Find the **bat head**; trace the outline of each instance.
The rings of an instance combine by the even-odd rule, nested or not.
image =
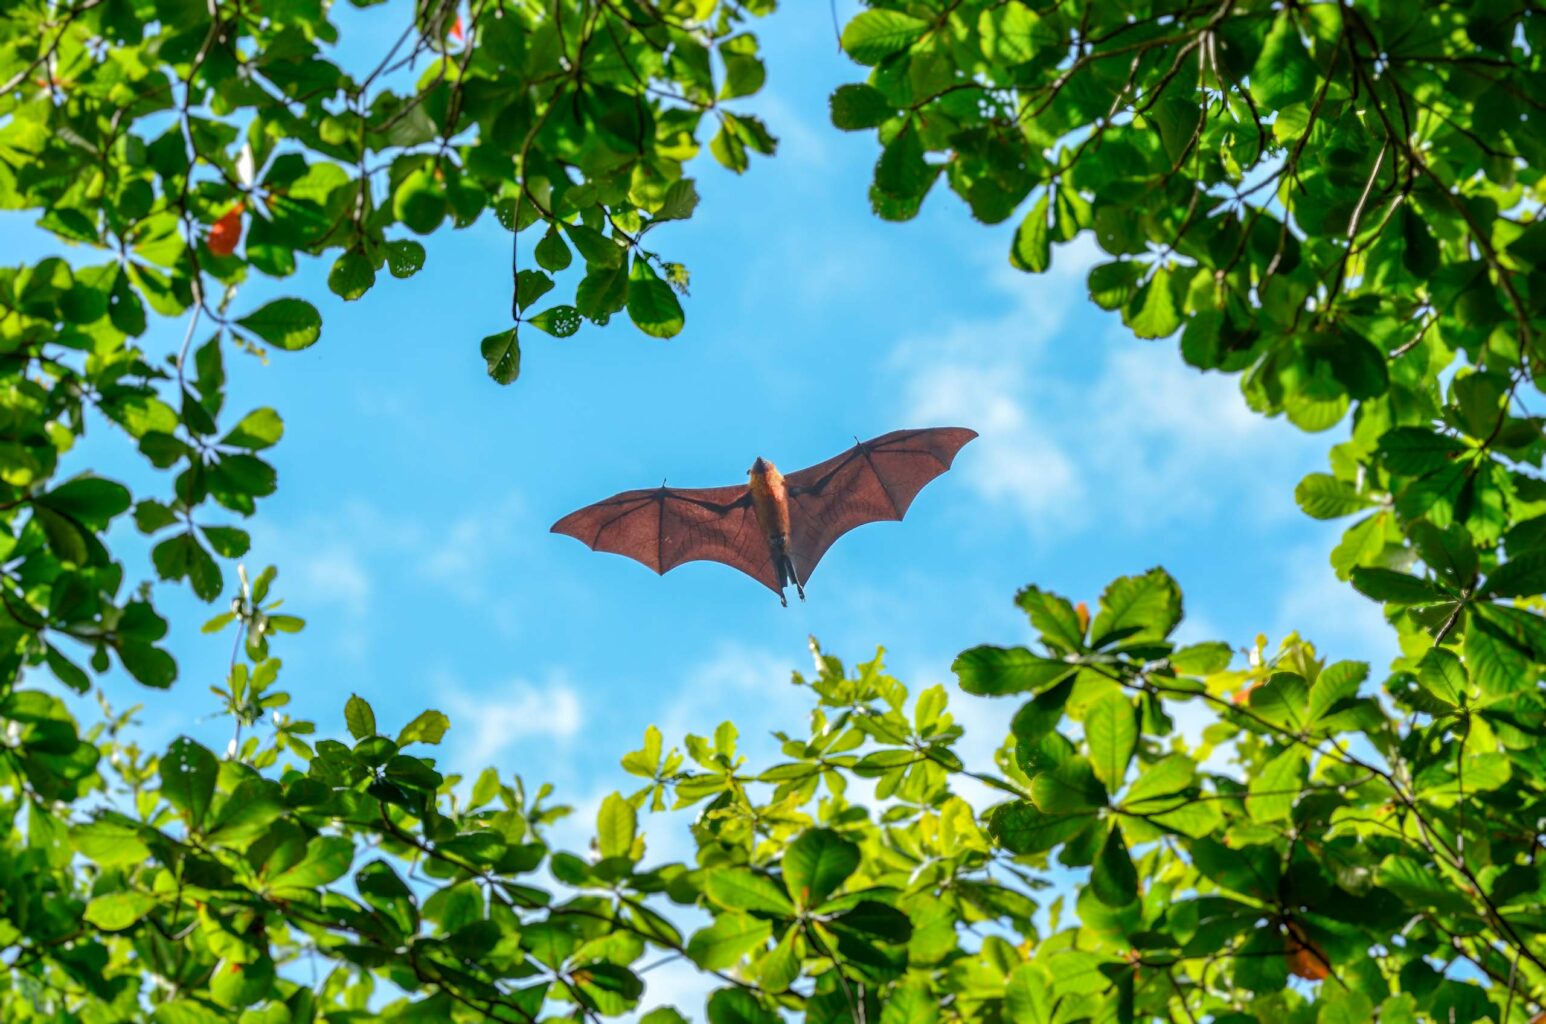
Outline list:
[[[773,470],[773,464],[759,456],[748,471],[748,475],[764,475]]]

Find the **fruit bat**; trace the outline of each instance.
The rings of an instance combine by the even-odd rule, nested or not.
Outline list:
[[[900,520],[923,486],[947,470],[960,449],[978,434],[962,427],[895,431],[856,446],[820,464],[785,475],[761,456],[751,465],[748,484],[698,489],[660,488],[627,491],[571,513],[552,526],[552,532],[575,537],[593,549],[631,556],[660,574],[693,559],[716,561],[740,570],[773,590],[787,607],[784,588],[792,583],[803,601],[805,585],[820,559],[838,537],[867,522]]]

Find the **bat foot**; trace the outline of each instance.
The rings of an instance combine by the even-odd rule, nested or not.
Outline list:
[[[802,586],[797,585],[797,590],[798,596],[800,601],[804,602],[807,599]]]
[[[779,595],[781,603],[781,606],[788,608],[787,598],[781,591]]]

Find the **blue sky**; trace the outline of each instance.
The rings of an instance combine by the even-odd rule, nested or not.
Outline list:
[[[1248,642],[1299,627],[1331,655],[1384,662],[1394,651],[1376,606],[1336,582],[1325,560],[1338,531],[1298,513],[1291,492],[1302,474],[1322,468],[1331,436],[1310,436],[1247,412],[1234,378],[1200,374],[1181,364],[1174,342],[1140,342],[1087,300],[1082,275],[1098,256],[1087,242],[1058,250],[1048,275],[1020,275],[1006,261],[1013,224],[982,227],[941,184],[911,224],[884,224],[871,215],[865,193],[878,148],[871,135],[839,133],[826,122],[827,94],[864,73],[838,53],[825,6],[793,5],[757,27],[770,69],[767,90],[748,103],[782,140],[779,155],[736,178],[704,156],[693,167],[703,199],[693,220],[651,234],[655,247],[693,272],[686,331],[670,342],[646,338],[623,319],[562,341],[527,332],[521,381],[504,389],[487,380],[477,340],[508,325],[508,235],[492,220],[430,238],[427,267],[409,282],[386,279],[355,304],[332,297],[316,262],[288,281],[255,281],[238,300],[243,311],[278,295],[302,294],[324,312],[323,341],[301,354],[274,353],[269,366],[229,353],[232,410],[276,405],[288,428],[273,456],[281,486],[255,517],[249,566],[280,565],[278,592],[310,628],[278,643],[294,715],[315,719],[323,735],[342,733],[342,702],[357,691],[393,729],[427,706],[445,709],[454,722],[442,752],[450,767],[475,771],[485,763],[559,785],[561,795],[586,808],[624,781],[616,761],[655,722],[673,739],[733,718],[747,739],[802,725],[804,707],[787,674],[808,667],[807,633],[850,662],[886,645],[892,670],[915,690],[949,680],[949,661],[978,642],[1019,643],[1027,633],[1012,594],[1029,581],[1093,603],[1109,578],[1164,564],[1187,592],[1187,638]],[[892,428],[967,425],[983,435],[917,500],[904,524],[872,525],[845,537],[824,559],[803,603],[784,609],[762,586],[722,566],[695,562],[665,576],[546,531],[561,514],[620,490],[659,482],[703,487],[738,482],[757,454],[790,471]],[[197,632],[211,610],[177,585],[157,588],[183,675],[169,694],[109,681],[115,702],[143,701],[144,740],[155,745],[186,731],[220,750],[229,734],[206,687],[224,675],[230,640]],[[71,458],[155,496],[171,489],[114,434],[100,428]],[[963,714],[980,753],[995,745],[1015,706],[1008,701],[970,705]],[[12,214],[0,222],[13,262],[52,251],[52,244]],[[400,6],[340,13],[373,37],[396,37]],[[153,575],[131,527],[118,533],[134,579]],[[152,350],[175,351],[183,323],[157,325]]]

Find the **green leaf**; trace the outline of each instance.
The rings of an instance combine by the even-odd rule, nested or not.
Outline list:
[[[1024,648],[1003,648],[985,645],[962,652],[951,665],[962,689],[971,694],[994,696],[1049,687],[1074,672],[1077,665],[1036,655]]]
[[[517,310],[522,312],[551,290],[555,284],[547,274],[537,271],[523,269],[518,272],[515,279],[515,289]]]
[[[643,991],[643,981],[628,968],[613,963],[593,962],[575,971],[572,975],[583,1002],[600,1014],[611,1016],[620,1015],[635,1007]]]
[[[137,528],[143,533],[152,534],[179,522],[177,514],[167,506],[153,500],[142,500],[134,505],[134,516]]]
[[[1034,699],[1024,704],[1016,713],[1011,724],[1012,733],[1021,741],[1034,741],[1055,729],[1063,716],[1065,707],[1075,685],[1075,677],[1070,675],[1061,682],[1037,695]]]
[[[1537,662],[1546,663],[1546,618],[1527,609],[1485,602],[1474,606],[1473,617],[1467,632],[1480,632],[1496,638]],[[1511,692],[1526,682],[1517,675],[1509,683],[1496,678],[1482,685],[1490,692]]]
[[[556,273],[568,267],[572,260],[572,255],[555,225],[550,223],[546,231],[535,247],[534,256],[539,266],[550,272]]]
[[[1111,583],[1101,597],[1100,610],[1091,625],[1091,647],[1100,648],[1117,641],[1132,642],[1164,639],[1180,622],[1182,615],[1181,591],[1173,579],[1163,569],[1153,569],[1141,576],[1121,577]]]
[[[363,296],[375,283],[376,271],[370,260],[358,252],[350,251],[342,254],[334,262],[328,276],[327,282],[330,290],[347,301],[353,301]]]
[[[151,911],[157,904],[156,898],[148,894],[135,892],[115,892],[93,898],[87,905],[83,916],[86,922],[108,932],[116,932],[129,928]]]
[[[1009,65],[1021,64],[1034,59],[1040,46],[1057,44],[1057,33],[1041,26],[1041,21],[1037,14],[1019,0],[1010,0],[1004,4],[996,4],[984,9],[978,20],[978,27],[983,55],[994,63]]]
[[[117,648],[120,659],[124,667],[137,682],[156,689],[166,689],[176,680],[178,673],[176,661],[167,652],[146,642],[122,640]]]
[[[1394,855],[1386,857],[1380,864],[1376,877],[1380,885],[1417,908],[1457,914],[1479,913],[1466,896],[1459,891],[1453,881],[1423,862],[1410,858]]]
[[[160,759],[159,770],[162,797],[187,816],[192,827],[198,828],[207,814],[215,787],[219,764],[211,752],[188,737],[181,737],[172,743]]]
[[[701,967],[710,970],[727,970],[733,968],[749,953],[763,947],[771,936],[772,928],[771,922],[745,913],[727,913],[716,917],[711,925],[694,933],[687,943],[687,955]]]
[[[1090,885],[1097,899],[1108,906],[1121,907],[1133,902],[1138,896],[1137,873],[1119,825],[1113,824],[1094,862],[1090,878]]]
[[[1123,319],[1137,337],[1149,339],[1165,338],[1175,333],[1182,325],[1181,311],[1178,307],[1170,268],[1162,266],[1143,284],[1124,310]]]
[[[357,695],[352,695],[346,703],[344,711],[346,725],[351,735],[357,740],[362,740],[376,735],[376,720],[370,704]]]
[[[394,278],[405,279],[412,277],[423,267],[426,257],[424,246],[416,240],[405,239],[386,242],[386,264],[390,273]]]
[[[1202,838],[1191,842],[1190,849],[1193,864],[1202,875],[1226,890],[1261,899],[1275,899],[1282,873],[1281,856],[1276,849],[1268,845],[1229,847],[1211,838]]]
[[[1037,809],[1048,815],[1072,814],[1090,811],[1106,805],[1106,791],[1094,773],[1091,763],[1083,757],[1074,757],[1048,771],[1041,772],[1032,779],[1031,796]]]
[[[1450,584],[1462,588],[1472,588],[1478,569],[1478,557],[1469,533],[1463,526],[1453,523],[1442,529],[1426,521],[1417,521],[1408,527],[1408,535],[1429,567]]]
[[[847,24],[841,35],[841,46],[848,55],[861,64],[874,65],[891,55],[907,49],[929,29],[929,22],[894,10],[870,9],[860,13]]]
[[[874,187],[888,197],[901,200],[914,200],[927,193],[937,172],[926,161],[919,131],[912,121],[908,121],[883,149],[875,168]]]
[[[1380,511],[1366,517],[1345,531],[1341,540],[1331,553],[1329,561],[1341,579],[1347,579],[1353,567],[1375,560],[1384,549],[1386,528],[1391,516],[1390,511]]]
[[[1464,445],[1455,439],[1427,428],[1411,427],[1397,427],[1381,435],[1378,445],[1378,453],[1386,468],[1393,473],[1405,476],[1418,476],[1448,467],[1465,449]]]
[[[824,907],[817,908],[817,913],[828,914],[842,907],[849,907],[830,920],[834,928],[862,934],[869,940],[877,939],[889,943],[904,944],[909,941],[912,931],[911,921],[905,913],[891,906],[876,900],[863,900],[853,903],[851,897],[843,897]]]
[[[1183,675],[1203,677],[1224,671],[1232,662],[1234,655],[1233,649],[1226,643],[1215,641],[1208,641],[1181,648],[1171,653],[1168,660],[1176,672]]]
[[[450,720],[444,713],[437,710],[426,710],[419,715],[403,728],[395,741],[399,748],[414,742],[421,742],[429,744],[438,744],[450,727]]]
[[[1114,262],[1104,263],[1091,268],[1087,278],[1087,285],[1091,300],[1099,307],[1109,311],[1121,308],[1133,297],[1143,270],[1142,264],[1135,261],[1121,260]],[[1188,331],[1192,330],[1198,318],[1194,317],[1188,324]]]
[[[1047,814],[1028,801],[1019,801],[1000,805],[993,811],[989,821],[989,831],[1003,847],[1016,854],[1038,853],[1051,849],[1073,838],[1086,830],[1093,820],[1093,813],[1086,811],[1069,814]]]
[[[347,873],[354,856],[354,842],[352,838],[341,836],[318,836],[307,843],[305,854],[299,862],[267,880],[269,889],[313,890],[338,880]]]
[[[684,315],[674,289],[657,275],[645,259],[634,260],[627,284],[627,309],[631,320],[645,334],[658,338],[673,338],[684,327]]]
[[[51,644],[45,644],[45,660],[49,668],[60,681],[79,694],[87,693],[91,687],[91,681],[87,673]]]
[[[1445,648],[1429,648],[1420,660],[1415,676],[1418,682],[1429,694],[1452,707],[1458,707],[1468,702],[1470,686],[1466,669],[1457,655]]]
[[[145,863],[150,858],[150,850],[140,838],[138,828],[126,821],[113,818],[100,818],[74,827],[70,831],[71,845],[83,856],[105,868],[111,868]]]
[[[1315,721],[1333,711],[1340,702],[1356,696],[1359,688],[1368,676],[1369,666],[1361,662],[1342,661],[1329,666],[1322,670],[1315,680],[1310,690],[1308,706],[1310,719]]]
[[[257,837],[285,811],[280,787],[269,779],[249,778],[241,781],[225,802],[210,829],[207,838],[210,844],[230,845],[245,843]]]
[[[720,99],[736,98],[751,95],[760,90],[765,81],[766,73],[762,62],[757,56],[757,44],[755,36],[748,33],[735,36],[722,42],[719,47],[725,72],[724,81],[719,94]]]
[[[250,536],[246,531],[232,527],[206,526],[200,529],[210,546],[217,554],[227,558],[238,558],[247,552],[250,546]]]
[[[264,407],[250,412],[231,429],[221,440],[221,444],[255,451],[265,449],[277,443],[283,435],[283,423],[281,417],[274,409]]]
[[[1009,975],[1005,988],[1005,1003],[1009,1012],[1008,1019],[1015,1024],[1053,1024],[1057,1002],[1054,978],[1048,968],[1038,963],[1021,963],[1014,966]]]
[[[636,812],[633,806],[615,792],[604,799],[598,812],[597,831],[599,852],[603,858],[630,856],[637,830]]]
[[[132,502],[132,496],[127,488],[113,481],[88,475],[74,478],[37,499],[38,502],[93,529],[104,530],[112,519],[128,510]]]
[[[1196,763],[1184,754],[1172,754],[1144,768],[1128,790],[1122,802],[1124,806],[1130,807],[1143,801],[1169,797],[1191,787],[1195,781]]]
[[[1147,822],[1157,827],[1194,839],[1214,834],[1225,822],[1216,802],[1171,800],[1163,804],[1164,810],[1145,810]]]
[[[1280,820],[1288,816],[1304,785],[1301,776],[1305,761],[1303,748],[1293,745],[1277,755],[1258,773],[1251,778],[1246,801],[1247,812],[1254,821],[1267,822]]]
[[[1086,710],[1084,723],[1091,764],[1095,775],[1105,786],[1108,792],[1116,792],[1123,786],[1127,767],[1136,747],[1138,736],[1138,718],[1134,706],[1122,692],[1112,691],[1098,699]]]
[[[896,109],[877,88],[861,84],[842,85],[830,96],[830,111],[832,124],[841,130],[852,131],[877,127],[895,115]]]
[[[1313,518],[1325,520],[1339,518],[1369,507],[1373,502],[1359,494],[1353,486],[1328,474],[1313,473],[1306,476],[1295,489],[1295,499],[1302,511]]]
[[[564,223],[563,226],[571,241],[587,263],[591,267],[612,268],[621,267],[628,250],[599,231],[580,223]]]
[[[209,983],[209,994],[217,1004],[233,1010],[251,1006],[263,1000],[273,988],[275,977],[275,969],[272,959],[266,954],[251,963],[243,963],[222,959],[215,964]]]
[[[777,1024],[780,1019],[774,1012],[763,1007],[752,993],[741,988],[724,988],[716,991],[708,998],[706,1009],[709,1024]]]
[[[320,313],[309,303],[301,299],[285,298],[272,301],[251,314],[238,318],[237,322],[274,347],[288,351],[295,351],[307,348],[319,339],[322,327]]]
[[[794,915],[794,906],[772,878],[748,868],[727,868],[709,873],[704,883],[704,891],[710,898],[726,909],[750,911],[790,916]]]
[[[1010,254],[1010,264],[1016,268],[1027,272],[1040,273],[1047,270],[1051,261],[1050,232],[1048,220],[1049,204],[1048,192],[1044,192],[1026,215],[1016,230]]]
[[[1301,38],[1290,12],[1285,10],[1276,17],[1250,76],[1250,92],[1264,109],[1277,110],[1289,105],[1308,101],[1314,93],[1317,77],[1316,67]]]
[[[397,220],[410,230],[421,235],[433,232],[440,224],[448,211],[448,196],[443,184],[437,180],[431,167],[426,164],[406,175],[398,185],[393,195],[393,213]]]
[[[1505,563],[1489,574],[1481,590],[1484,595],[1497,598],[1513,598],[1534,597],[1546,593],[1546,551],[1535,551],[1516,557]]]
[[[1402,605],[1422,605],[1454,601],[1456,597],[1435,583],[1425,579],[1383,568],[1359,566],[1351,570],[1350,578],[1354,588],[1366,596],[1377,601]]]
[[[932,993],[927,982],[920,979],[910,979],[892,989],[884,1001],[879,1024],[936,1024],[940,1016],[939,1000]]]
[[[560,305],[552,307],[528,318],[527,322],[537,329],[555,337],[562,338],[570,337],[578,331],[581,320],[578,310],[573,305]],[[485,347],[485,357],[489,353]]]
[[[749,161],[744,143],[734,129],[731,121],[727,119],[721,122],[720,128],[710,141],[710,152],[721,165],[737,174],[743,173],[749,166]]]
[[[1044,640],[1070,651],[1077,651],[1082,647],[1084,639],[1084,628],[1072,603],[1060,596],[1040,589],[1034,586],[1027,586],[1016,594],[1016,604],[1025,611],[1033,627],[1040,631]]]
[[[616,267],[592,267],[576,288],[575,307],[579,314],[600,325],[605,325],[613,314],[623,309],[627,303],[629,294],[629,268],[621,263]]]
[[[783,862],[785,886],[790,896],[800,907],[820,906],[858,868],[860,861],[859,847],[831,829],[815,828],[801,833],[786,849]]]
[[[520,370],[520,351],[517,328],[513,327],[508,330],[484,338],[480,343],[480,353],[486,362],[488,375],[499,384],[508,385],[518,378]],[[574,307],[555,307],[573,311]],[[538,316],[545,316],[554,311],[550,310]],[[536,317],[529,321],[535,323]],[[576,316],[575,321],[577,327],[578,320]]]
[[[660,207],[654,212],[650,222],[651,225],[674,220],[685,220],[691,217],[700,200],[694,180],[686,178],[676,180],[667,188]]]

